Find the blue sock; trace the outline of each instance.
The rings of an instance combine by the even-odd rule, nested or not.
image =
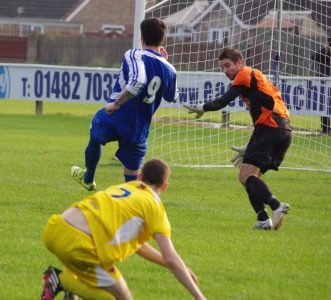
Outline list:
[[[125,180],[127,182],[137,180],[137,175],[128,175],[124,174]]]
[[[92,139],[91,138],[87,147],[86,146],[85,155],[85,164],[87,171],[86,171],[84,179],[86,183],[90,183],[93,182],[96,169],[96,168],[101,156],[101,144],[97,142]]]

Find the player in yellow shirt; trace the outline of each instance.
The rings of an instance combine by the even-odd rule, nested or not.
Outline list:
[[[185,264],[177,253],[171,241],[171,228],[159,194],[167,189],[170,170],[168,166],[163,160],[151,159],[144,164],[141,175],[141,181],[133,181],[111,187],[86,198],[80,202],[75,203],[61,215],[54,215],[50,217],[42,233],[42,239],[48,250],[58,257],[65,267],[63,272],[53,267],[49,267],[44,274],[44,285],[41,300],[52,300],[62,290],[87,299],[133,299],[130,291],[122,275],[115,265],[116,262],[123,260],[135,253],[150,261],[170,269],[176,277],[196,299],[205,299],[197,284],[196,276]],[[158,244],[160,252],[147,243],[153,237]]]

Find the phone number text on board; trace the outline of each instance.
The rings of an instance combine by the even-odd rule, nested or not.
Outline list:
[[[46,70],[48,71],[36,70],[33,77],[33,82],[27,77],[21,77],[22,89],[22,96],[24,97],[40,99],[48,99],[81,100],[94,101],[107,100],[112,92],[113,86],[118,76],[110,73],[87,72],[67,71],[54,71]]]

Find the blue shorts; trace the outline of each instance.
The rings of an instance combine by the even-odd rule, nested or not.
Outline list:
[[[117,131],[114,125],[110,122],[101,117],[102,113],[99,111],[94,117],[91,122],[90,135],[90,139],[94,141],[103,145],[114,141],[118,141],[118,149],[115,154],[115,155],[127,169],[132,170],[137,170],[141,167],[142,163],[147,151],[147,142],[140,143],[136,143],[122,137]]]

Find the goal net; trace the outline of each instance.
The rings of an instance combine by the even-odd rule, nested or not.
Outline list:
[[[218,56],[225,46],[235,47],[243,53],[247,65],[261,70],[280,89],[291,116],[291,123],[294,130],[293,141],[282,167],[299,169],[331,171],[331,136],[323,133],[321,117],[331,116],[331,85],[330,62],[325,51],[322,58],[322,63],[330,65],[322,67],[316,56],[323,48],[327,50],[328,34],[331,46],[331,1],[255,0],[216,0],[212,1],[174,0],[153,1],[147,0],[145,10],[145,17],[161,17],[169,27],[165,46],[169,54],[169,61],[176,67],[178,74],[179,96],[176,102],[170,105],[165,102],[155,115],[150,134],[149,155],[163,158],[173,165],[192,166],[229,166],[233,153],[230,146],[247,144],[253,129],[249,113],[240,98],[221,111],[207,113],[198,121],[183,108],[183,104],[195,105],[210,101],[222,95],[229,87],[230,82],[218,68]]]

